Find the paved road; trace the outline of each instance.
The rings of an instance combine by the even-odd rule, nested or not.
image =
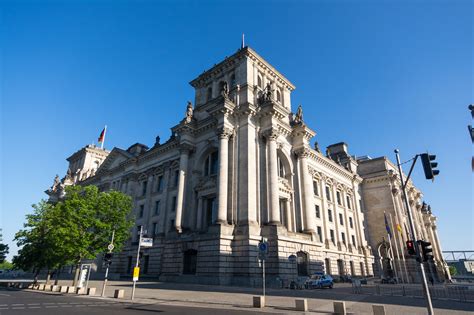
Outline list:
[[[77,314],[84,315],[89,314],[138,315],[158,313],[163,314],[194,314],[192,315],[225,314],[237,315],[244,314],[257,314],[257,312],[251,311],[243,311],[224,309],[214,309],[198,307],[187,307],[170,305],[150,304],[142,304],[138,303],[110,301],[109,299],[103,299],[80,297],[56,294],[50,294],[39,292],[5,290],[0,290],[0,315],[21,315],[25,314],[40,315],[63,314]]]

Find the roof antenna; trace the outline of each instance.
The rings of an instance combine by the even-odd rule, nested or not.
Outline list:
[[[242,33],[242,37],[241,48],[242,50],[245,46],[245,37],[244,33]]]

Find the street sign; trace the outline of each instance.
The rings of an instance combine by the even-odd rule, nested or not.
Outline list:
[[[114,245],[113,244],[109,244],[107,248],[109,251],[113,251],[114,247]]]
[[[79,281],[77,287],[80,288],[87,287],[87,283],[90,275],[91,267],[93,265],[89,264],[83,264],[80,266],[80,270]]]
[[[138,281],[139,277],[140,267],[134,267],[133,272],[133,281]]]
[[[153,238],[144,238],[142,237],[140,242],[140,246],[143,247],[152,247],[153,245]]]
[[[294,263],[295,263],[297,259],[296,255],[290,255],[288,258],[289,262]]]
[[[258,247],[261,253],[262,252],[266,252],[268,248],[268,247],[267,243],[263,242],[260,242],[258,246]]]

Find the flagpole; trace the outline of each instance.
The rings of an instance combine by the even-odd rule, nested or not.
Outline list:
[[[393,261],[394,263],[395,261],[395,257],[394,257],[392,244],[391,241],[390,228],[387,229],[387,224],[385,210],[384,213],[384,219],[387,231],[388,238],[390,247],[391,258],[392,257]],[[395,262],[393,265],[393,270],[395,271],[395,275],[398,279],[398,273]]]
[[[398,213],[396,211],[395,217],[395,221],[397,224],[397,229],[400,228],[399,231],[399,239],[400,251],[402,259],[403,267],[407,283],[410,283],[410,280],[406,265],[405,254],[403,250],[404,247],[403,230],[400,218]],[[408,233],[407,236],[408,238]]]
[[[403,276],[403,273],[400,261],[399,248],[398,250],[397,237],[395,234],[394,238],[394,240],[395,246],[397,259],[399,270],[401,277],[401,279],[404,283],[405,281],[405,280]],[[390,219],[390,223],[392,227],[392,230],[395,231],[392,218],[392,214],[390,213],[389,212]],[[396,234],[397,232],[394,233]],[[398,229],[397,230],[398,232]]]
[[[105,125],[104,130],[104,134],[101,144],[101,149],[105,148],[104,147],[105,138],[107,129],[107,125]]]

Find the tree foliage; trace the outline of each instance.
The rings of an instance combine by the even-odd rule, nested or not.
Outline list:
[[[115,230],[115,251],[120,251],[124,242],[128,239],[133,222],[131,214],[132,203],[130,197],[118,191],[100,192],[96,186],[71,186],[66,189],[66,198],[56,204],[52,204],[42,201],[36,205],[33,205],[34,213],[26,216],[26,222],[23,229],[16,234],[15,239],[20,248],[18,255],[14,257],[13,263],[19,268],[26,270],[39,270],[44,268],[51,270],[72,263],[78,264],[84,259],[92,259],[101,253],[105,252],[113,230]]]
[[[454,265],[450,265],[449,268],[449,272],[451,276],[453,276],[457,275],[458,271],[457,273],[457,269]]]
[[[4,262],[9,251],[9,246],[5,244],[1,243],[0,244],[0,263],[2,263]]]

